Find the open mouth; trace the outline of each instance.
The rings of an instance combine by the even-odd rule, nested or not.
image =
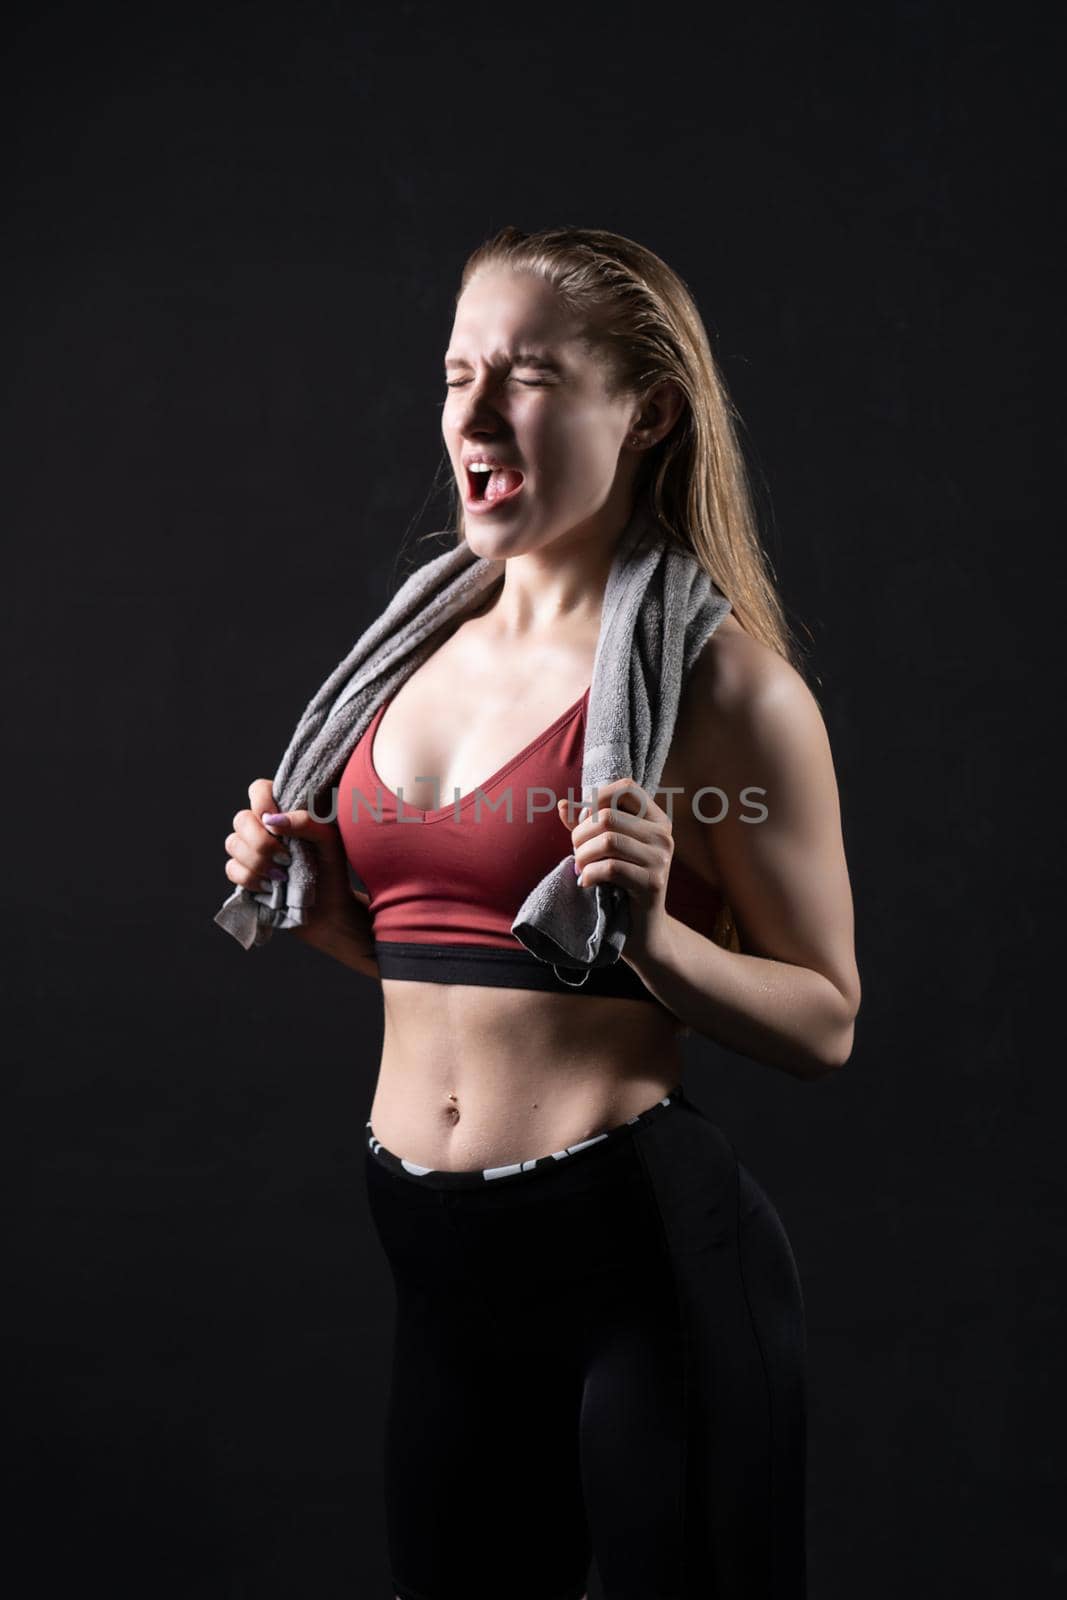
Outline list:
[[[523,475],[517,468],[501,467],[490,471],[466,469],[468,504],[483,506],[487,509],[504,501],[512,499],[519,493],[525,480]]]

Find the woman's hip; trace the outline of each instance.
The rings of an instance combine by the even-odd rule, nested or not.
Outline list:
[[[448,1172],[426,1171],[381,1145],[368,1124],[365,1169],[371,1216],[399,1287],[406,1283],[453,1298],[464,1292],[495,1298],[552,1294],[557,1300],[590,1292],[616,1274],[625,1277],[644,1261],[665,1259],[685,1275],[728,1257],[741,1269],[770,1274],[776,1295],[788,1300],[800,1294],[794,1258],[778,1212],[762,1188],[737,1158],[730,1140],[678,1087],[618,1127],[562,1151],[502,1168]]]

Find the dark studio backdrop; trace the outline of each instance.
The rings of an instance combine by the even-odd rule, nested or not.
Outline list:
[[[1056,700],[1051,696],[1054,519],[1038,475],[1052,432],[1036,395],[1045,340],[1051,36],[1035,16],[940,3],[822,8],[440,7],[394,6],[27,7],[8,25],[2,95],[11,155],[5,258],[6,735],[12,760],[5,850],[5,1255],[2,1321],[9,1561],[22,1560],[19,1597],[103,1591],[191,1600],[389,1596],[379,1474],[393,1286],[367,1217],[360,1162],[382,1034],[375,987],[284,935],[246,954],[210,920],[227,892],[223,843],[253,777],[271,775],[305,701],[431,547],[414,541],[445,521],[440,368],[461,263],[501,223],[604,225],[656,249],[692,287],[740,414],[770,554],[829,726],[841,791],[864,998],[851,1062],[812,1087],[691,1038],[685,1087],[728,1135],[781,1211],[803,1280],[809,1340],[809,1538],[812,1600],[1058,1594],[1067,1566],[1059,1505],[1063,1217],[1053,1000]]]

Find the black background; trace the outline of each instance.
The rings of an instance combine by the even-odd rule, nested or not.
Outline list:
[[[815,1087],[690,1039],[686,1085],[777,1203],[804,1280],[810,1347],[810,1558],[812,1598],[1053,1595],[1067,1573],[1056,1421],[1063,1336],[1058,1022],[1056,698],[1041,696],[1055,663],[1059,500],[1039,470],[1052,449],[1051,404],[1036,397],[1052,308],[1045,223],[1054,190],[1045,73],[1057,47],[1037,15],[952,4],[674,8],[640,5],[441,8],[407,2],[367,12],[340,4],[26,8],[9,28],[2,90],[13,164],[5,248],[6,705],[12,766],[5,837],[7,1258],[3,1321],[12,1533],[32,1562],[19,1594],[54,1595],[88,1580],[112,1593],[234,1600],[389,1595],[378,1471],[393,1291],[367,1217],[360,1162],[382,1031],[375,987],[285,936],[247,955],[210,920],[227,892],[222,844],[253,777],[271,774],[305,701],[431,547],[414,541],[445,522],[440,369],[462,259],[501,223],[604,225],[655,248],[693,288],[742,418],[768,545],[791,618],[808,642],[840,779],[864,996],[852,1061]]]

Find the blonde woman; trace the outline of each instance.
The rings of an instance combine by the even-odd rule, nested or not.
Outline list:
[[[756,531],[730,409],[698,310],[681,279],[649,249],[600,229],[503,229],[465,263],[445,358],[442,429],[457,492],[456,533],[480,555],[505,561],[503,583],[384,701],[354,748],[339,785],[337,823],[276,813],[270,780],[258,779],[227,843],[229,879],[247,887],[283,870],[286,832],[313,842],[320,862],[315,910],[297,936],[382,985],[385,1039],[367,1128],[366,1173],[371,1213],[396,1285],[396,1320],[384,1462],[389,1552],[397,1600],[582,1600],[594,1555],[607,1599],[798,1600],[805,1592],[805,1341],[802,1297],[792,1250],[774,1207],[721,1131],[683,1092],[681,1038],[689,1031],[809,1083],[847,1062],[861,995],[832,754],[817,704],[801,673]],[[568,804],[580,791],[585,709],[614,545],[638,507],[704,568],[733,606],[689,671],[661,787],[652,796],[624,778],[600,792],[596,811]],[[516,906],[569,845],[583,886],[619,884],[633,914],[622,960],[570,990],[509,932]],[[543,785],[560,797],[557,814],[478,817],[477,796],[495,797]],[[350,803],[356,793],[386,800],[379,818]]]

